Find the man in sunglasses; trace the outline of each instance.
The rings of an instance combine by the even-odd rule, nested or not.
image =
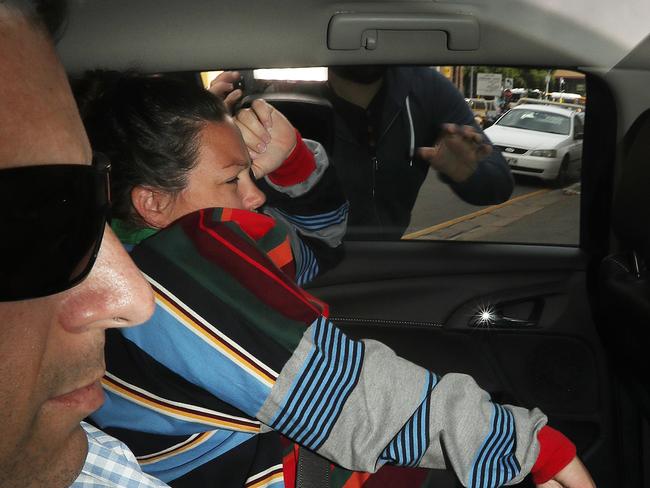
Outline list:
[[[108,166],[98,159],[91,166],[92,153],[61,66],[43,25],[49,19],[61,19],[62,6],[53,2],[2,1],[0,10],[0,487],[21,487],[110,486],[165,486],[160,482],[142,474],[132,455],[124,445],[81,421],[105,401],[100,382],[105,370],[103,350],[105,328],[132,326],[149,318],[153,306],[151,290],[105,223],[108,204]]]

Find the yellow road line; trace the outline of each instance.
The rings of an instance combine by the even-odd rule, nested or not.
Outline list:
[[[480,216],[521,201],[544,194],[550,191],[550,189],[542,189],[540,190],[525,194],[511,199],[501,204],[491,206],[463,216],[417,231],[405,235],[401,238],[405,240],[414,239],[437,231],[457,224]]]

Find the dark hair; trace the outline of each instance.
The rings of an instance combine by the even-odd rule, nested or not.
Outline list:
[[[151,187],[175,195],[187,186],[187,174],[195,166],[199,147],[198,134],[207,122],[222,122],[227,114],[223,101],[196,83],[187,82],[168,76],[147,76],[134,73],[90,72],[81,80],[72,83],[83,120],[93,149],[107,154],[112,163],[112,181],[113,215],[134,227],[140,227],[145,223],[132,205],[131,192],[134,187],[139,185]]]
[[[0,0],[0,6],[5,6],[13,9],[19,12],[35,24],[46,29],[55,43],[62,36],[67,18],[67,2],[64,0]]]

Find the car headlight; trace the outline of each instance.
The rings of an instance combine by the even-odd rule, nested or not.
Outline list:
[[[557,151],[553,149],[554,150],[535,150],[531,152],[531,156],[545,157],[549,158],[553,158],[557,156]]]

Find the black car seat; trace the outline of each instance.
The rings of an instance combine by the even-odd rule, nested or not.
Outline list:
[[[650,383],[647,378],[650,367],[650,282],[648,271],[650,260],[650,110],[639,117],[626,136],[623,142],[624,154],[620,177],[613,200],[612,215],[613,232],[619,243],[619,252],[604,259],[599,269],[599,291],[601,318],[601,332],[607,348],[612,353],[613,365],[629,389],[644,416],[650,419]]]

